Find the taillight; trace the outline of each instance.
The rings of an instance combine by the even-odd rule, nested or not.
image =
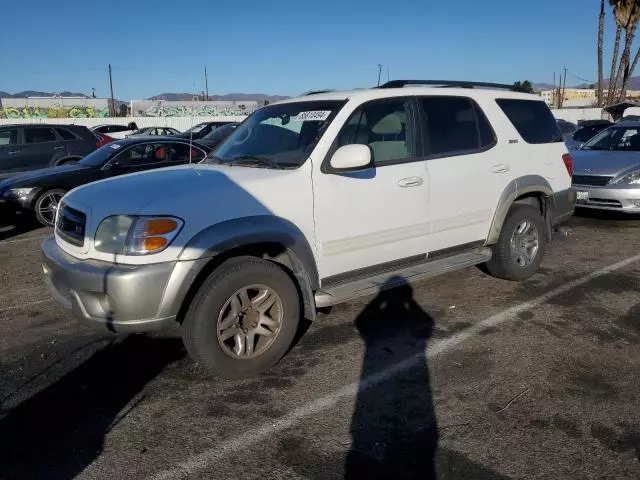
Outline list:
[[[571,177],[573,174],[574,169],[573,166],[573,161],[572,157],[570,153],[566,153],[562,155],[562,159],[569,174]]]

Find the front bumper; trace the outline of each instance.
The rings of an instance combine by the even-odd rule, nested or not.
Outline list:
[[[614,184],[605,187],[585,186],[575,185],[571,188],[576,192],[588,192],[588,200],[577,200],[576,207],[601,210],[616,211],[626,213],[640,213],[640,188],[628,188],[628,186],[618,186]]]
[[[188,289],[201,267],[200,261],[159,263],[146,265],[123,265],[93,260],[82,260],[71,256],[62,251],[53,237],[46,240],[42,245],[42,264],[46,286],[51,294],[60,305],[72,311],[75,318],[85,323],[101,326],[115,332],[139,332],[162,329],[174,323]]]

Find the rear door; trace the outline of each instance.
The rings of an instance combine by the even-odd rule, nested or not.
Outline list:
[[[53,165],[54,159],[66,156],[66,147],[62,139],[58,137],[53,128],[44,126],[31,126],[23,128],[24,140],[24,145],[22,149],[22,166],[23,170],[29,170],[49,167]]]
[[[19,172],[22,164],[22,129],[18,127],[9,127],[0,130],[0,178]]]
[[[424,147],[427,158],[429,208],[428,217],[430,228],[428,246],[430,255],[451,248],[468,248],[486,240],[492,219],[500,197],[513,177],[511,166],[481,106],[476,100],[462,96],[434,96],[418,97],[419,111],[421,116]]]

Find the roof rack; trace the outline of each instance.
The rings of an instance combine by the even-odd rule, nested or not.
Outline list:
[[[446,80],[393,80],[382,84],[379,88],[401,88],[410,85],[419,85],[445,87],[472,88],[484,88],[505,89],[513,91],[522,92],[522,89],[514,85],[503,84],[483,82],[464,81]]]
[[[333,89],[321,89],[319,90],[312,90],[304,93],[300,96],[306,96],[316,94],[326,93],[336,91]]]

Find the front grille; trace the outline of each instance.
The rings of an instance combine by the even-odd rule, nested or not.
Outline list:
[[[76,246],[83,246],[85,234],[86,216],[85,214],[62,203],[59,208],[56,225],[56,233],[64,240]]]
[[[597,186],[604,186],[608,184],[613,178],[613,176],[582,175],[573,175],[572,180],[572,185]]]
[[[594,198],[590,198],[588,202],[587,203],[591,205],[605,206],[609,207],[618,208],[622,208],[622,204],[621,202],[617,200],[605,199]]]

